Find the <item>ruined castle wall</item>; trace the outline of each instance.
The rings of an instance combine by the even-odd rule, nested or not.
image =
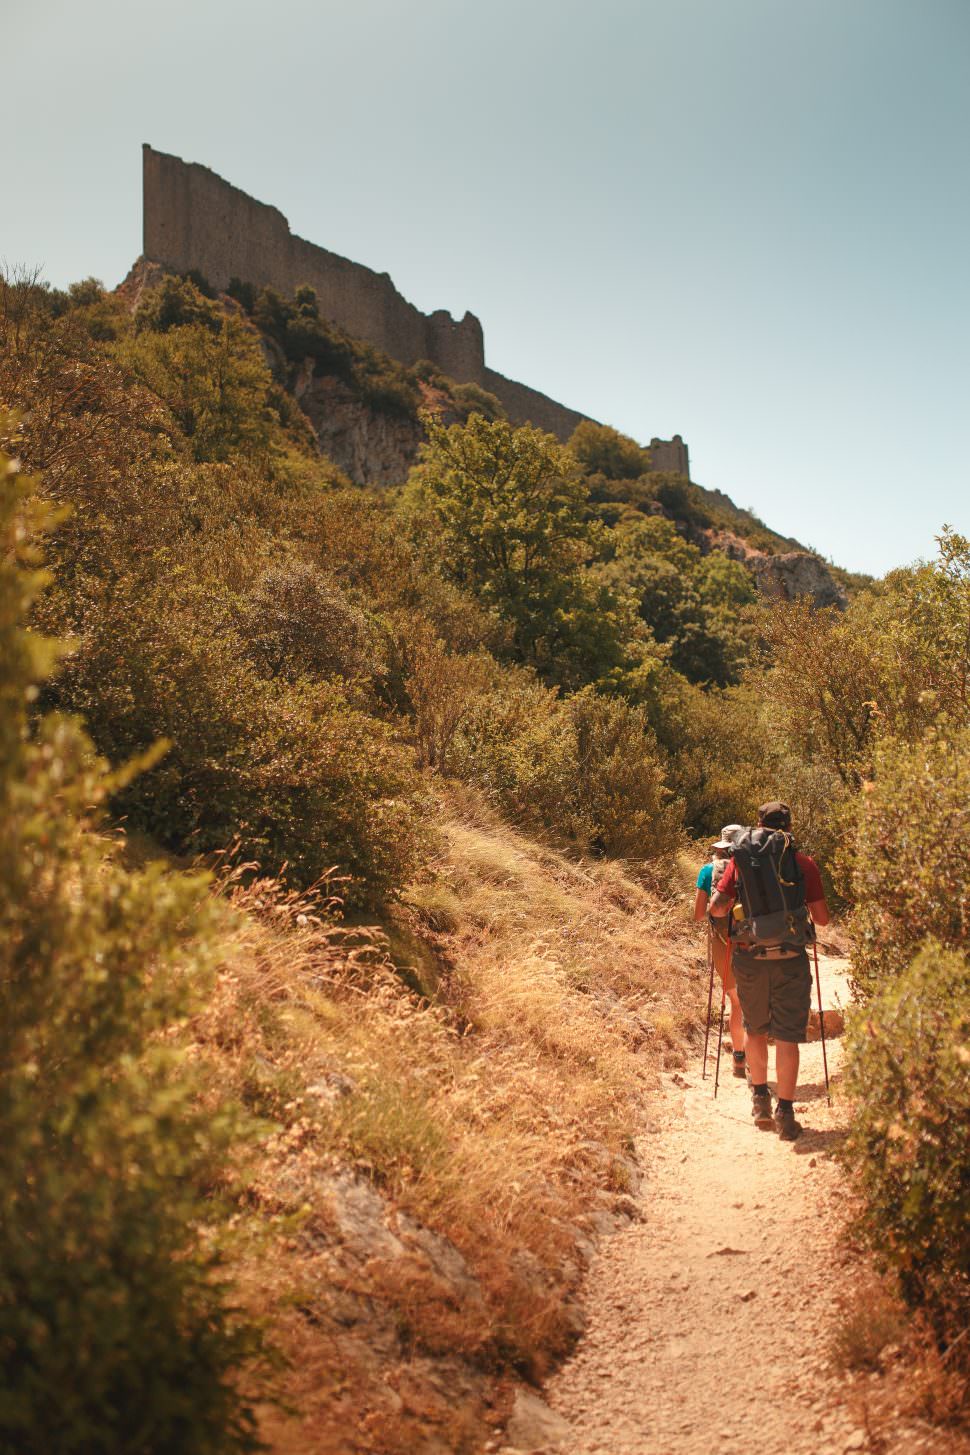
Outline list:
[[[387,274],[380,274],[293,235],[283,214],[273,207],[259,203],[206,168],[157,151],[143,147],[144,257],[180,273],[198,269],[218,289],[224,290],[233,276],[259,286],[272,286],[288,295],[306,283],[315,289],[323,316],[407,365],[428,357],[457,381],[483,383],[484,347],[480,322],[469,313],[458,323],[443,309],[427,317],[400,295]]]
[[[314,287],[322,315],[406,365],[428,358],[453,379],[483,385],[501,400],[513,424],[533,423],[565,441],[585,416],[484,366],[484,338],[479,320],[469,312],[457,323],[445,309],[426,315],[405,300],[386,273],[380,274],[291,234],[286,217],[277,209],[254,200],[207,168],[143,146],[144,257],[177,272],[200,271],[216,289],[225,290],[233,276],[259,287],[271,286],[289,296],[302,284]]]
[[[496,371],[486,367],[484,371],[484,387],[497,396],[505,408],[512,424],[517,426],[530,423],[555,435],[564,442],[569,438],[579,423],[589,417],[564,406],[538,391],[520,383],[508,379]]]

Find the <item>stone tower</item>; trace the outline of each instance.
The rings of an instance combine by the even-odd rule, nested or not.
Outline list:
[[[651,464],[651,472],[662,472],[677,473],[689,478],[689,467],[688,448],[680,435],[676,433],[671,440],[651,439],[649,448]]]

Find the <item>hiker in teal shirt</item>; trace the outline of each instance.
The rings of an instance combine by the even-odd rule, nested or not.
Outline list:
[[[694,913],[695,922],[707,921],[714,966],[720,976],[730,1008],[730,1032],[733,1051],[733,1072],[738,1078],[745,1077],[746,1067],[742,1014],[731,964],[731,951],[727,936],[725,923],[717,924],[708,917],[708,909],[714,888],[729,864],[735,832],[743,832],[741,826],[731,824],[723,829],[719,840],[712,845],[712,858],[703,866],[698,874]]]

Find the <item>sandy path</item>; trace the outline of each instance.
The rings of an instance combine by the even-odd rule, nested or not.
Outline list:
[[[641,1195],[642,1218],[607,1242],[590,1273],[587,1335],[546,1393],[550,1402],[570,1423],[574,1436],[559,1448],[571,1455],[701,1455],[750,1449],[760,1455],[816,1455],[865,1448],[865,1436],[844,1406],[839,1379],[827,1367],[832,1291],[838,1287],[840,1173],[830,1154],[839,1136],[840,1105],[826,1106],[820,1044],[804,1046],[795,1110],[806,1131],[793,1145],[752,1127],[747,1083],[732,1078],[729,1054],[722,1055],[722,1079],[716,1103],[696,1064],[673,1079],[640,1148],[647,1177]],[[822,960],[825,1004],[846,1003],[845,961]],[[828,1042],[830,1072],[839,1065],[839,1042]]]

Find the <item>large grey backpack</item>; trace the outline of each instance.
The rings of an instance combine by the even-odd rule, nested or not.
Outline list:
[[[743,914],[731,913],[730,939],[740,947],[783,946],[795,948],[803,947],[814,940],[814,927],[807,909],[804,875],[797,861],[794,841],[789,833],[764,827],[747,829],[735,839],[733,859],[736,867],[738,898]]]

